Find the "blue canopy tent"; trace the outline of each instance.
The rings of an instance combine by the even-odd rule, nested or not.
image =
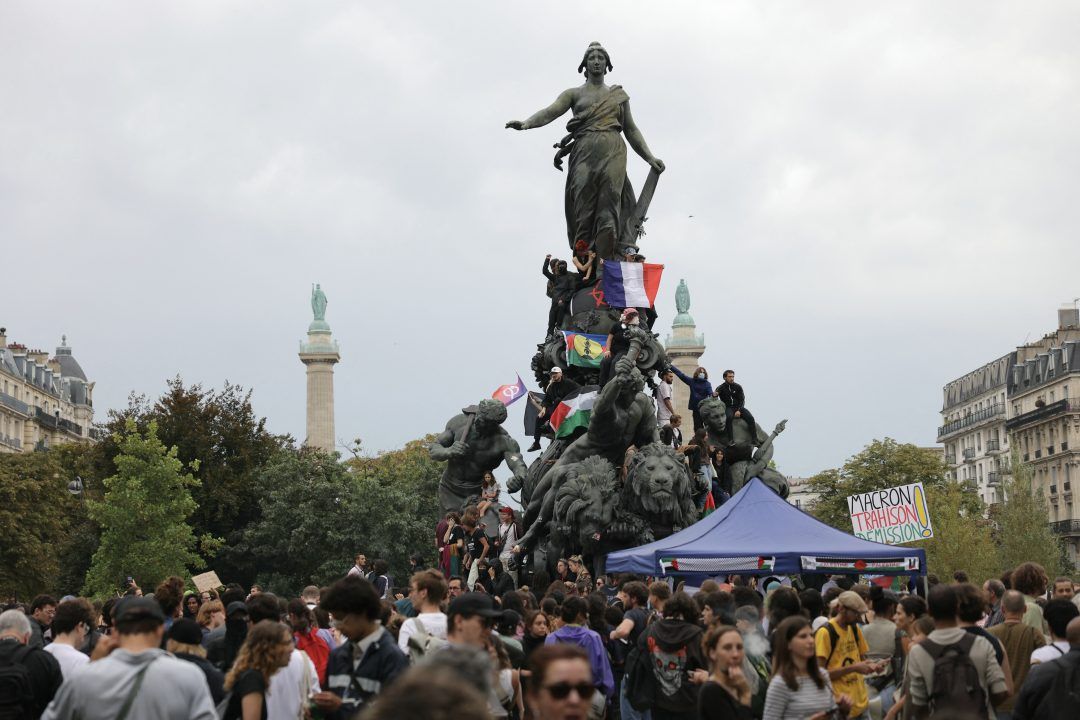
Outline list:
[[[635,548],[614,552],[607,557],[605,569],[608,573],[628,572],[655,577],[669,575],[705,577],[725,574],[764,575],[804,573],[894,575],[926,574],[925,550],[884,544],[865,540],[833,528],[786,502],[759,479],[754,478],[727,502],[699,522],[666,538]]]

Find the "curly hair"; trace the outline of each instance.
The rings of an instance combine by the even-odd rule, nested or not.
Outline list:
[[[250,629],[231,669],[226,676],[224,684],[226,690],[231,690],[241,673],[249,669],[255,669],[261,673],[268,688],[271,676],[281,668],[278,659],[278,648],[284,644],[292,645],[292,637],[288,628],[279,622],[271,620],[261,620]]]
[[[1025,562],[1013,570],[1011,577],[1012,588],[1028,596],[1036,596],[1045,593],[1049,578],[1044,568],[1040,564],[1032,562]]]

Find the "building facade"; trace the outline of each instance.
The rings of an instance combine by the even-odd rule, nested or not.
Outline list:
[[[1080,481],[1080,311],[1074,308],[1059,310],[1058,329],[1038,341],[1017,348],[1015,361],[1008,376],[1008,411],[1007,430],[1021,461],[1029,466],[1032,472],[1033,490],[1048,499],[1051,526],[1063,537],[1070,561],[1076,564],[1080,558],[1080,509],[1073,491],[1073,482]]]
[[[810,478],[794,477],[788,477],[789,494],[787,498],[788,503],[808,513],[812,511],[813,506],[817,501],[820,494],[811,490],[809,483]]]
[[[8,341],[5,328],[0,328],[0,452],[10,453],[27,452],[66,442],[89,442],[97,438],[97,432],[93,426],[93,408],[92,399],[94,383],[89,381],[64,338],[52,358],[46,352]]]
[[[988,506],[1001,501],[1001,477],[1009,468],[1009,440],[1006,430],[1007,408],[1007,380],[1016,353],[1009,353],[945,385],[943,406],[941,412],[943,425],[938,428],[937,441],[944,446],[944,456],[952,478],[969,484]]]

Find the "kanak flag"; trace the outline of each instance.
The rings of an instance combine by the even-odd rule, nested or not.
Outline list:
[[[602,284],[603,284],[604,300],[609,306],[616,308],[639,307],[653,307],[659,287],[664,265],[645,263],[604,261]]]
[[[519,374],[517,377],[517,383],[504,385],[500,386],[497,390],[492,393],[492,398],[501,401],[506,406],[508,406],[526,394],[526,387]]]

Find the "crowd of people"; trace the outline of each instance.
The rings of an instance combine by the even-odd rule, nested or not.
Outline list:
[[[169,578],[147,597],[134,585],[122,596],[97,605],[84,598],[39,596],[26,607],[10,607],[0,614],[0,717],[111,719],[443,718],[634,719],[867,718],[1080,718],[1080,596],[1071,578],[1048,579],[1042,567],[1028,562],[977,588],[960,572],[948,584],[929,577],[928,592],[903,594],[836,575],[818,589],[790,579],[731,576],[703,581],[699,587],[629,576],[591,578],[578,557],[559,561],[551,578],[537,572],[532,585],[466,585],[458,574],[447,578],[440,568],[417,568],[406,587],[395,587],[383,564],[359,554],[355,566],[328,587],[309,586],[293,599],[237,586],[200,593],[185,590],[182,578]]]

